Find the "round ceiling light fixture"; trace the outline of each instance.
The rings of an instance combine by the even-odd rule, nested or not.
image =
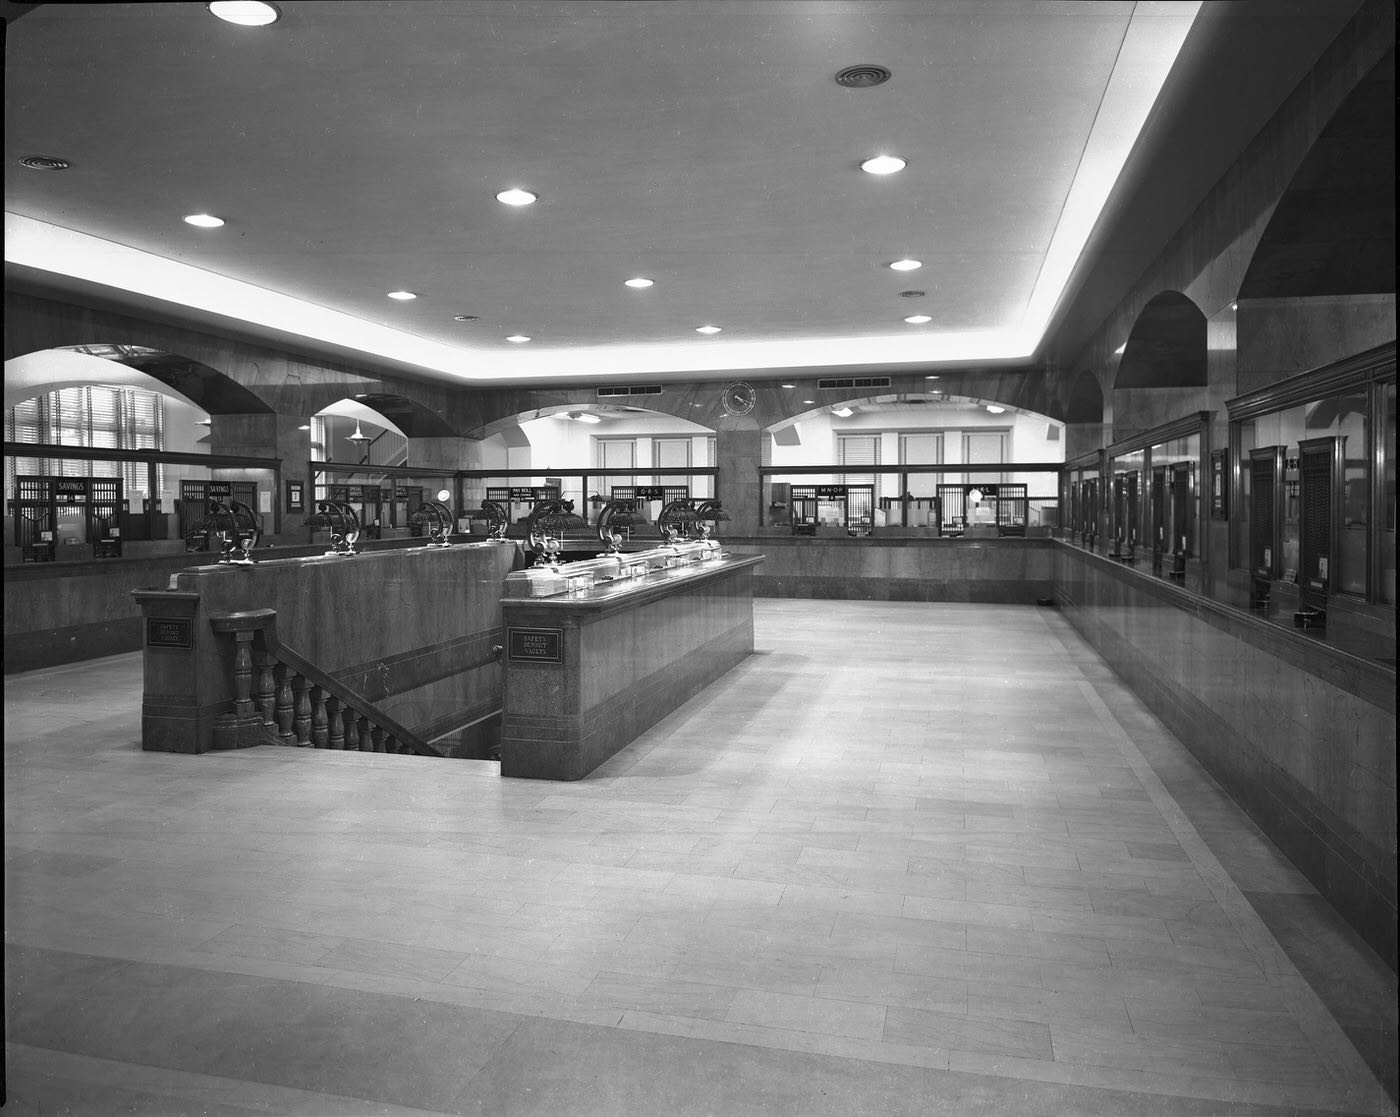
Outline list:
[[[216,216],[208,214],[191,214],[183,217],[184,222],[193,226],[201,228],[218,228],[225,224],[224,220]]]
[[[922,267],[922,261],[909,258],[905,258],[891,262],[887,265],[890,269],[898,271],[911,271]]]
[[[19,158],[19,163],[28,169],[41,170],[61,170],[70,168],[70,163],[60,158],[40,155]]]
[[[419,296],[413,292],[405,290],[395,290],[387,293],[387,297],[400,301],[408,301],[416,299]]]
[[[626,286],[637,289],[641,289],[648,288],[654,285],[654,281],[648,278],[642,277],[627,278],[624,282]]]
[[[707,335],[712,335],[721,332],[721,328],[713,325],[705,325],[696,328],[696,332]]]
[[[868,88],[885,83],[892,77],[892,71],[885,67],[875,64],[860,64],[844,68],[835,75],[836,83],[846,88]]]
[[[464,323],[478,321],[480,316],[465,314],[453,315],[453,321]]]
[[[882,154],[867,159],[860,163],[860,168],[867,173],[878,176],[893,174],[907,167],[907,161],[900,157],[892,155]]]
[[[511,343],[522,344],[530,341],[531,337],[527,335],[514,334],[516,335],[510,335],[505,339]]]
[[[906,323],[915,324],[922,324],[932,321],[931,316],[923,314],[918,314],[907,316],[903,319]]]
[[[538,200],[538,195],[530,191],[518,188],[510,188],[496,194],[496,199],[506,205],[514,207],[522,207],[530,205]]]
[[[282,14],[275,4],[253,0],[215,0],[207,4],[208,11],[220,20],[240,26],[251,27],[267,26],[277,21]]]

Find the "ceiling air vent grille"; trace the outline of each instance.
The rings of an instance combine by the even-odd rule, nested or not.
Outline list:
[[[848,378],[831,378],[819,379],[817,387],[821,389],[885,388],[890,386],[891,382],[889,377]]]
[[[867,88],[882,84],[890,79],[892,72],[886,67],[873,64],[862,64],[848,67],[837,73],[835,80],[839,85],[849,88]]]
[[[42,170],[58,170],[67,169],[71,166],[67,161],[56,157],[36,155],[23,157],[19,161],[21,165],[29,169]]]
[[[596,389],[598,398],[611,398],[633,396],[654,396],[662,394],[662,385],[633,385],[631,386],[620,386],[600,387]]]

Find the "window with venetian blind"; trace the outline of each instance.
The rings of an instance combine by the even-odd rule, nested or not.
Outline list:
[[[131,387],[84,385],[48,391],[6,411],[5,439],[10,442],[118,449],[164,449],[164,412],[161,394]],[[6,460],[6,494],[12,496],[18,474],[102,477],[122,477],[127,492],[145,490],[148,480],[147,466],[142,463],[27,457]],[[157,468],[157,488],[164,484],[163,469]]]

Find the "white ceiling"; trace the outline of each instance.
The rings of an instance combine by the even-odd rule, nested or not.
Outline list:
[[[272,27],[244,30],[214,20],[200,3],[37,5],[7,30],[6,257],[15,272],[49,275],[153,305],[175,305],[388,360],[436,378],[475,383],[693,377],[749,371],[1024,361],[1033,355],[1199,5],[1027,0],[401,0],[286,2]],[[875,89],[842,89],[833,76],[846,65],[888,66],[894,78]],[[910,166],[887,179],[865,175],[856,164],[879,151],[901,154]],[[511,210],[493,196],[510,185],[539,192],[535,206]],[[68,159],[68,171],[29,171],[17,161],[33,154]],[[224,228],[200,231],[179,220],[193,211],[223,216]],[[903,256],[923,260],[921,270],[898,274],[884,265]],[[656,280],[648,291],[622,286],[634,274]],[[419,293],[410,303],[384,297],[399,287]],[[724,329],[709,339],[693,332],[707,322]],[[905,325],[910,313],[930,314],[929,325]]]

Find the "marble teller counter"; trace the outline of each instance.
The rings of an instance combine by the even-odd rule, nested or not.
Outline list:
[[[701,543],[567,565],[559,570],[520,571],[509,576],[502,612],[505,635],[505,690],[500,752],[502,777],[578,780],[753,652],[753,570],[765,560],[759,555],[720,555],[712,543],[705,554],[689,552]]]

